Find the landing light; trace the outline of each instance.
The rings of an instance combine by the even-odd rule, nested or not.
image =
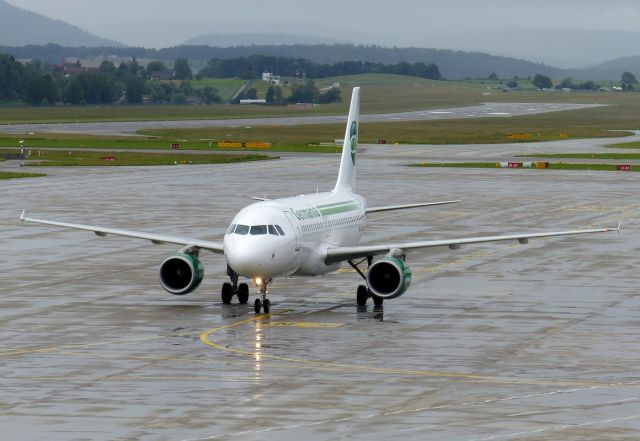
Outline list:
[[[261,277],[255,277],[254,282],[257,287],[259,287],[262,285],[262,281],[263,282]]]

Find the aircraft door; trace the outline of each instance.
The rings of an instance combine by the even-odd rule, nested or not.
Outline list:
[[[328,244],[333,242],[333,231],[331,227],[330,222],[327,217],[328,216],[323,216],[323,224],[325,231],[325,240]]]
[[[300,251],[302,248],[302,237],[300,227],[298,222],[296,218],[292,214],[292,213],[288,211],[284,211],[284,213],[291,226],[295,233],[296,239],[296,246],[295,251]]]

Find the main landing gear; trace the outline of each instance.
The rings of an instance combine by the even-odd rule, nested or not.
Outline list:
[[[356,301],[358,306],[362,307],[366,306],[368,299],[372,298],[375,306],[379,307],[383,305],[384,299],[374,294],[370,290],[367,285],[359,285],[357,289]],[[359,265],[367,261],[368,268],[371,265],[373,258],[369,256],[357,262],[350,260],[348,262],[362,278],[366,281],[366,275],[360,270]]]
[[[221,294],[221,299],[224,304],[230,304],[232,299],[234,295],[236,295],[240,304],[247,304],[249,299],[249,289],[248,284],[244,283],[238,284],[239,275],[229,267],[227,267],[227,275],[230,277],[231,283],[224,283],[222,287]]]
[[[254,310],[257,315],[263,310],[265,314],[269,314],[270,310],[270,301],[267,297],[267,289],[268,285],[271,281],[271,279],[262,279],[258,277],[255,280],[255,282],[258,287],[261,298],[257,298],[254,303]]]

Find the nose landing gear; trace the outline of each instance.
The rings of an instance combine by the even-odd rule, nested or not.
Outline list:
[[[254,303],[254,310],[257,315],[263,310],[265,314],[270,314],[270,301],[267,297],[267,288],[272,279],[266,279],[256,278],[255,282],[258,287],[261,298],[257,298]]]

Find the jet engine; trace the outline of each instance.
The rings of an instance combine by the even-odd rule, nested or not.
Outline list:
[[[178,253],[162,261],[159,272],[161,285],[168,292],[175,295],[185,295],[195,290],[200,284],[204,277],[204,269],[200,260],[192,254]]]
[[[405,259],[389,256],[387,256],[373,263],[369,268],[367,275],[367,281],[369,288],[374,295],[384,299],[392,299],[401,296],[409,288],[412,278],[411,270],[404,260]]]

